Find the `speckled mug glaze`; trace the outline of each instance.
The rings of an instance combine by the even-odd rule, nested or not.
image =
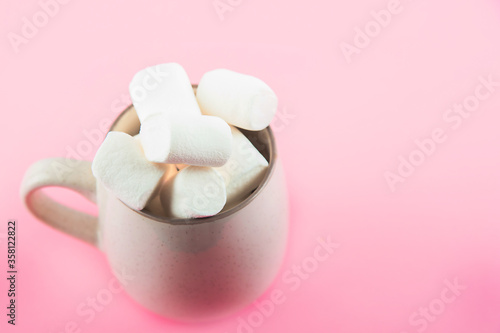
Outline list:
[[[163,316],[183,321],[200,321],[220,318],[246,306],[252,302],[268,288],[278,271],[285,251],[288,227],[288,209],[285,180],[282,166],[278,158],[272,131],[268,128],[259,132],[243,132],[270,163],[263,182],[246,200],[214,216],[200,219],[172,219],[154,216],[146,211],[138,211],[129,207],[104,188],[91,174],[89,162],[81,162],[63,179],[57,180],[49,168],[54,159],[38,161],[28,171],[22,185],[21,192],[28,208],[41,220],[76,237],[95,245],[105,253],[114,272],[124,272],[132,278],[122,285],[128,294],[145,307]],[[98,219],[58,204],[37,190],[46,186],[61,186],[71,188],[96,201],[99,209]],[[122,113],[110,129],[135,135],[139,130],[139,121],[132,105]]]

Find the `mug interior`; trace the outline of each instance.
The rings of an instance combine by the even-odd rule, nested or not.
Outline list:
[[[224,218],[235,213],[250,203],[260,192],[267,184],[272,174],[275,167],[277,157],[276,153],[275,140],[271,128],[268,127],[260,131],[250,131],[238,128],[242,132],[269,163],[266,173],[258,187],[245,199],[236,205],[222,211],[216,215],[208,217],[187,219],[183,218],[173,218],[155,215],[146,210],[137,211],[124,203],[127,207],[142,215],[160,222],[175,224],[192,224],[205,223]],[[133,105],[130,105],[120,114],[111,126],[109,131],[121,131],[133,136],[139,133],[140,127],[140,122],[135,109]],[[192,87],[196,92],[196,84]]]

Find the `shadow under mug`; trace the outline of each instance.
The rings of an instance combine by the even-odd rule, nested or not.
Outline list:
[[[35,163],[27,170],[21,186],[21,195],[27,207],[34,215],[47,224],[95,246],[105,253],[113,271],[127,293],[145,307],[162,316],[183,321],[203,321],[224,317],[250,304],[268,288],[278,272],[285,251],[288,229],[288,202],[283,168],[278,157],[272,132],[269,127],[259,132],[242,131],[269,162],[269,167],[261,184],[244,201],[212,217],[193,219],[174,219],[155,216],[144,210],[140,212],[129,207],[102,186],[92,175],[90,161],[82,161],[60,158],[44,159]],[[70,208],[56,202],[39,190],[48,186],[58,186],[75,190],[97,204],[99,213],[97,218]],[[140,126],[134,107],[130,106],[122,112],[111,127],[110,131],[122,131],[134,136],[138,133]]]

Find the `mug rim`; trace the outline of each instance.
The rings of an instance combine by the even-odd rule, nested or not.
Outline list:
[[[268,184],[276,166],[277,155],[275,138],[270,126],[269,126],[262,130],[267,132],[269,139],[269,157],[268,166],[264,177],[257,188],[245,199],[236,205],[225,211],[212,216],[197,218],[174,218],[157,216],[145,211],[135,209],[131,207],[118,198],[127,208],[147,218],[158,222],[171,224],[174,225],[194,225],[212,222],[231,216],[250,204],[263,190]],[[112,123],[107,133],[111,132],[120,120],[133,106],[133,104],[131,104],[125,108]],[[196,89],[197,85],[192,84],[193,88]]]

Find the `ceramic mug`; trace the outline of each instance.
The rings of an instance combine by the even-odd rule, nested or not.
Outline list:
[[[250,304],[268,288],[278,272],[285,250],[288,228],[288,204],[284,173],[278,156],[272,131],[268,128],[257,132],[243,131],[270,164],[263,180],[256,190],[246,199],[237,205],[211,217],[195,219],[175,219],[155,216],[147,211],[138,211],[129,207],[104,188],[92,175],[91,162],[71,160],[61,158],[40,160],[32,165],[25,174],[21,188],[21,195],[28,209],[38,218],[49,225],[95,246],[104,252],[114,272],[123,271],[133,278],[122,285],[126,292],[134,299],[147,308],[163,316],[184,321],[196,321],[216,319],[227,315]],[[97,204],[99,213],[97,218],[70,208],[56,202],[39,190],[48,186],[56,186],[68,188],[80,193]],[[122,131],[132,135],[138,133],[140,124],[134,109],[131,105],[118,118],[111,127],[111,131]],[[72,167],[63,172],[53,165],[61,164]]]

